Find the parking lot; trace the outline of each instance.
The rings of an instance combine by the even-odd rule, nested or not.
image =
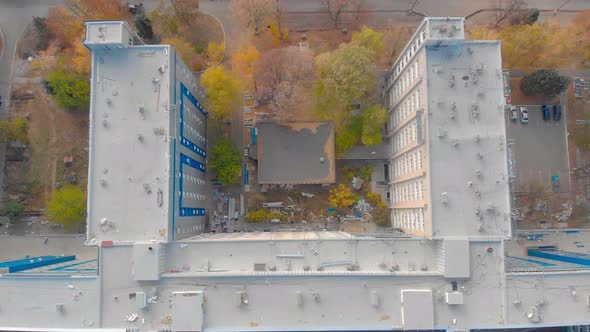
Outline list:
[[[560,192],[570,192],[570,185],[566,130],[566,112],[564,108],[561,120],[557,121],[553,120],[553,110],[549,120],[543,120],[541,105],[523,105],[528,108],[529,118],[529,123],[522,123],[520,117],[520,110],[518,120],[514,121],[510,119],[510,111],[505,111],[506,128],[508,144],[511,149],[512,169],[516,177],[516,192],[544,191],[551,190],[551,175],[559,175],[560,181]]]

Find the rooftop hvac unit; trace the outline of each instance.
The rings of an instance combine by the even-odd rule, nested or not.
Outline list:
[[[123,21],[92,21],[85,23],[86,27],[86,32],[84,44],[89,49],[94,51],[103,49],[105,50],[109,50],[117,48],[125,48],[133,45],[133,34],[128,24]]]

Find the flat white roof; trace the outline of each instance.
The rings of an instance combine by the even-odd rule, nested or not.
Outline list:
[[[449,236],[510,236],[510,212],[504,113],[504,99],[502,85],[502,69],[499,41],[448,41],[444,43],[429,41],[426,45],[428,112],[427,130],[429,155],[431,207],[434,237]]]
[[[171,131],[170,111],[171,79],[170,47],[166,45],[153,46],[135,46],[127,48],[93,52],[92,95],[90,115],[90,132],[88,202],[88,241],[115,240],[123,241],[146,240],[165,240],[168,232],[168,206],[170,162],[171,151],[168,137]]]

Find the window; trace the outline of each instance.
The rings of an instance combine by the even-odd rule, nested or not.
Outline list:
[[[418,189],[419,195],[419,199],[424,199],[424,191],[423,180],[420,180],[418,183]]]
[[[421,169],[423,168],[422,159],[422,151],[420,150],[417,151],[418,164],[418,168]]]

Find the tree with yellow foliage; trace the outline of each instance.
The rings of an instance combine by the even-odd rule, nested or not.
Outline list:
[[[383,33],[374,30],[367,27],[368,26],[363,26],[361,31],[353,33],[352,38],[351,44],[362,46],[373,51],[377,56],[382,52],[384,47],[383,40]]]
[[[232,70],[240,76],[243,80],[247,81],[251,80],[256,68],[256,65],[260,57],[260,52],[254,46],[250,45],[246,45],[239,48],[232,58]]]
[[[224,47],[223,43],[221,43],[209,42],[207,47],[206,54],[209,61],[209,63],[214,65],[217,64],[223,59],[224,55]]]
[[[569,27],[560,27],[556,22],[548,21],[547,22],[530,24],[508,26],[498,31],[484,26],[477,26],[470,29],[470,39],[475,40],[501,40],[502,44],[502,53],[503,67],[508,68],[528,69],[545,68],[565,68],[575,63],[576,51],[576,42],[574,38],[571,38],[571,32]]]
[[[577,13],[572,22],[572,27],[573,28],[569,29],[570,33],[568,38],[576,44],[576,50],[577,54],[581,57],[580,62],[587,67],[590,62],[590,10],[587,10]]]
[[[207,109],[211,112],[213,119],[223,121],[229,120],[232,110],[236,104],[240,101],[242,93],[242,83],[229,72],[224,69],[222,65],[217,65],[206,70],[201,77],[201,86],[206,90],[207,102]]]
[[[331,189],[330,190],[329,202],[332,207],[339,208],[345,208],[350,206],[355,203],[355,199],[350,188],[345,184],[340,184],[336,187]]]
[[[168,44],[174,47],[176,51],[185,64],[192,66],[193,60],[196,56],[196,52],[192,46],[185,40],[179,37],[174,38],[166,38],[162,40],[161,44]],[[197,68],[191,68],[191,70],[195,70]]]
[[[274,22],[270,21],[267,25],[270,31],[272,38],[273,43],[275,46],[279,46],[281,42],[281,41],[288,40],[289,32],[287,28],[281,28],[278,23],[279,22]]]

